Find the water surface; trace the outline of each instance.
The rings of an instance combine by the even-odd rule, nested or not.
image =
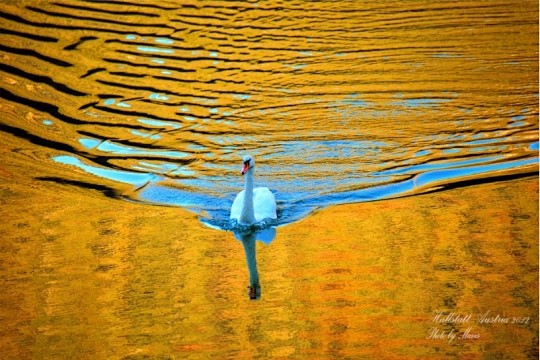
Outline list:
[[[238,171],[240,158],[247,152],[257,158],[257,182],[274,190],[279,205],[279,225],[298,220],[320,207],[413,194],[466,180],[538,171],[538,5],[536,1],[454,3],[445,1],[408,1],[397,4],[376,1],[288,2],[273,1],[235,2],[146,2],[138,7],[128,2],[59,1],[55,2],[11,1],[0,4],[3,112],[0,130],[47,148],[50,165],[58,169],[58,181],[71,180],[62,167],[83,170],[91,187],[114,183],[113,188],[132,187],[122,195],[137,201],[181,206],[199,214],[205,223],[226,228],[229,207],[243,183]]]
[[[0,216],[0,356],[12,359],[70,358],[77,359],[217,358],[222,359],[316,358],[333,359],[538,359],[538,177],[520,178],[538,172],[538,3],[534,1],[306,1],[122,1],[60,0],[50,1],[8,0],[0,3]],[[253,237],[209,228],[227,229],[229,205],[242,186],[241,159],[247,152],[257,158],[256,183],[274,190],[278,204],[278,226]],[[516,324],[481,324],[477,319],[487,313],[530,320]],[[470,323],[437,322],[432,319],[440,312],[474,316]],[[434,329],[474,337],[453,342],[429,337]],[[254,287],[253,302],[246,295],[246,285]]]
[[[425,358],[441,360],[451,358],[484,359],[538,359],[538,178],[491,183],[399,199],[330,207],[300,221],[277,229],[277,237],[269,247],[260,242],[238,243],[231,233],[204,227],[194,215],[174,207],[153,206],[107,198],[97,191],[74,189],[72,185],[28,180],[27,175],[50,176],[55,169],[26,167],[24,175],[17,171],[29,153],[16,152],[2,163],[11,174],[0,183],[1,222],[0,227],[0,305],[0,348],[5,359],[193,359],[208,358],[231,359],[414,359]],[[526,323],[479,323],[477,319],[488,311],[494,316],[529,318]],[[432,319],[440,312],[473,316],[468,323],[437,322]],[[429,338],[433,328],[463,336],[466,332],[480,337],[461,339]],[[247,287],[257,276],[261,287],[259,301],[248,300]]]

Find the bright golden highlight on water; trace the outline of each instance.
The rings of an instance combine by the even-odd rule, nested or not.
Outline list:
[[[490,354],[494,357],[534,358],[536,349],[538,293],[538,246],[537,178],[476,186],[441,193],[328,209],[298,223],[278,229],[278,238],[269,246],[257,244],[257,259],[262,288],[261,300],[251,303],[246,294],[249,277],[242,245],[229,233],[203,227],[193,216],[175,208],[159,207],[108,200],[96,191],[76,191],[66,186],[44,187],[43,183],[29,182],[14,172],[20,159],[13,159],[5,170],[13,173],[1,185],[3,217],[2,234],[2,333],[0,345],[6,358],[134,358],[153,357],[236,358],[270,357],[317,358],[447,358],[449,353],[465,355],[476,360]],[[508,323],[495,320],[497,316],[509,318]]]
[[[538,359],[538,1],[275,1],[74,1],[7,0],[0,3],[0,287],[0,359]],[[254,187],[269,187],[277,202],[277,218],[245,229],[229,221],[231,204],[244,183],[238,167],[246,153],[258,159]]]

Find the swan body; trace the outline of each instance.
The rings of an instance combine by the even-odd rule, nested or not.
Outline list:
[[[248,155],[243,158],[243,164],[242,173],[245,177],[245,183],[244,188],[235,198],[231,207],[230,219],[236,219],[241,224],[253,224],[261,221],[265,219],[277,219],[276,208],[276,202],[273,193],[266,187],[253,188],[254,176],[253,174],[255,165],[254,158]]]
[[[253,206],[254,209],[252,217],[248,210],[243,211],[242,207],[245,201],[244,198],[246,193],[245,189],[238,193],[231,207],[231,211],[230,218],[238,220],[239,223],[246,224],[250,224],[258,222],[268,218],[272,219],[276,219],[276,207],[274,195],[267,187],[258,187],[252,190]]]

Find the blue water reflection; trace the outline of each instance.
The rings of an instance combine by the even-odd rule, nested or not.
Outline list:
[[[279,75],[279,81],[243,87],[245,81],[235,77],[250,68],[228,69],[216,76],[224,63],[241,63],[248,55],[209,44],[196,48],[186,48],[163,32],[156,36],[132,34],[122,35],[119,54],[129,53],[129,59],[112,59],[122,73],[132,71],[142,84],[129,84],[139,95],[117,91],[103,92],[96,109],[125,120],[125,130],[109,137],[88,131],[78,139],[79,156],[63,155],[52,158],[57,162],[76,167],[95,176],[134,185],[135,200],[182,207],[197,213],[207,225],[229,230],[229,208],[242,183],[237,172],[231,170],[240,153],[250,152],[264,164],[257,172],[257,181],[273,190],[278,203],[278,226],[296,221],[323,207],[339,204],[377,200],[413,194],[479,176],[496,176],[499,172],[534,165],[537,161],[538,142],[523,141],[515,135],[534,123],[533,110],[497,107],[497,118],[491,118],[489,112],[468,99],[469,94],[444,82],[431,90],[410,90],[400,82],[373,87],[357,86],[358,79],[336,83],[322,83],[312,88],[293,78],[321,70],[317,58],[324,55],[325,61],[335,61],[333,71],[341,71],[341,64],[358,54],[354,52],[335,52],[331,54],[309,49],[295,51],[291,58],[282,53],[270,68],[261,63],[261,72]],[[460,53],[439,51],[427,55],[430,59],[409,59],[404,62],[385,53],[376,62],[385,66],[406,65],[408,71],[424,70],[431,63],[451,63],[465,56]],[[183,74],[200,70],[206,80],[194,85],[195,78]],[[178,92],[174,93],[160,82],[173,80]],[[142,80],[151,78],[158,80],[150,86]],[[193,59],[203,68],[191,69]],[[368,54],[359,54],[368,64],[370,60]],[[370,82],[381,74],[371,72]],[[110,84],[120,90],[125,84]]]
[[[493,156],[489,157],[468,159],[459,161],[451,161],[425,164],[415,165],[388,170],[382,171],[377,174],[383,175],[408,174],[415,174],[427,170],[431,171],[436,170],[448,168],[465,167],[470,165],[495,161],[504,158],[501,156]]]
[[[78,140],[86,149],[95,149],[107,153],[122,155],[141,156],[157,157],[184,158],[190,155],[187,153],[178,151],[158,150],[145,150],[141,148],[117,144],[109,140],[103,140],[88,138],[82,138]],[[152,135],[139,133],[143,137],[148,137]]]
[[[348,191],[334,192],[314,192],[312,187],[307,188],[307,183],[303,184],[305,191],[283,191],[291,188],[290,184],[273,184],[272,190],[275,194],[278,204],[278,226],[299,220],[318,209],[333,205],[378,200],[411,194],[419,189],[424,190],[457,180],[473,176],[518,168],[536,163],[536,159],[520,160],[487,164],[468,166],[477,162],[472,160],[451,163],[455,167],[445,166],[433,167],[426,166],[421,168],[426,171],[420,173],[414,177],[406,180]],[[139,194],[140,200],[184,207],[200,215],[202,221],[212,226],[227,229],[229,225],[229,208],[235,195],[234,191],[223,195],[216,193],[203,194],[190,191],[188,187],[181,189],[182,183],[178,182],[175,187],[157,182],[150,182]],[[202,183],[198,180],[193,180],[192,186],[200,188]],[[217,184],[207,184],[206,189],[215,188]],[[492,161],[498,157],[492,157]],[[456,168],[458,164],[463,166]],[[229,179],[223,179],[224,183]]]
[[[168,101],[169,99],[169,97],[161,94],[155,93],[153,93],[149,95],[149,99],[153,100],[164,101]]]
[[[143,52],[153,53],[157,53],[168,54],[168,55],[176,53],[174,49],[163,48],[150,46],[137,46],[137,50]]]
[[[522,160],[506,162],[460,168],[452,168],[448,169],[431,171],[419,174],[415,179],[415,185],[420,187],[439,182],[447,182],[459,179],[466,179],[466,177],[493,172],[512,169],[537,163],[537,159],[525,159]]]
[[[73,156],[63,155],[53,157],[53,160],[60,163],[77,167],[93,175],[115,181],[130,184],[139,187],[153,181],[158,181],[162,178],[152,173],[140,173],[106,168],[87,164]]]
[[[147,119],[142,118],[137,120],[140,123],[146,125],[154,126],[164,128],[166,128],[178,129],[182,126],[172,121],[165,121],[161,120]]]

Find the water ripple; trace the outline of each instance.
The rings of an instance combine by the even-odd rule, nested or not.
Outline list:
[[[58,167],[76,167],[88,175],[87,183],[108,180],[132,185],[131,200],[185,207],[199,214],[205,223],[227,229],[229,204],[242,186],[237,163],[246,152],[257,157],[257,183],[273,189],[278,202],[278,225],[295,221],[323,206],[415,194],[470,181],[537,172],[538,146],[538,68],[536,4],[527,0],[519,7],[492,1],[451,6],[437,1],[418,7],[413,3],[388,4],[377,2],[225,2],[192,4],[108,2],[99,3],[22,1],[19,6],[1,4],[0,44],[3,117],[0,130],[46,148]],[[22,115],[11,110],[15,104],[24,108]]]

